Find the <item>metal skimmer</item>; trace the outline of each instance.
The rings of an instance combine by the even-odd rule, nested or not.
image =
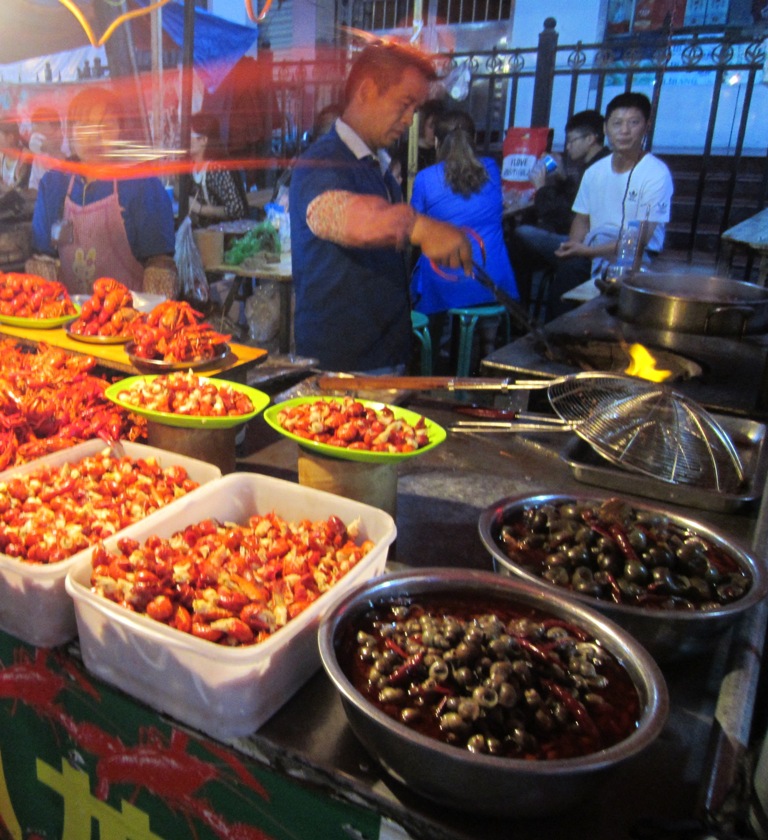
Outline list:
[[[605,458],[615,464],[670,483],[688,484],[729,493],[735,492],[745,483],[744,471],[738,454],[729,436],[716,420],[700,405],[666,386],[628,377],[605,374],[567,377],[553,381],[548,390],[548,400],[559,417],[572,424],[573,430]]]
[[[405,389],[490,390],[506,393],[517,390],[546,389],[549,402],[560,419],[520,412],[512,422],[461,421],[450,427],[452,431],[466,432],[539,431],[574,431],[610,462],[665,482],[685,484],[726,493],[736,493],[745,484],[745,474],[738,454],[728,434],[703,407],[665,385],[621,374],[587,371],[546,380],[515,380],[432,377],[324,377],[318,380],[320,390],[344,388],[354,389],[401,388]]]

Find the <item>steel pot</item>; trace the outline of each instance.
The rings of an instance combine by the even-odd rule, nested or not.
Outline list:
[[[592,608],[617,624],[633,637],[659,662],[667,663],[711,652],[724,633],[768,595],[768,572],[757,558],[741,549],[726,536],[703,523],[658,506],[631,501],[632,508],[663,517],[681,529],[703,538],[723,552],[751,578],[752,585],[741,598],[711,609],[677,610],[661,610],[620,603],[567,589],[542,578],[536,566],[526,562],[526,555],[514,560],[504,548],[500,536],[503,526],[518,518],[525,509],[567,503],[598,505],[616,496],[599,492],[566,494],[548,494],[502,498],[481,512],[478,525],[481,541],[490,553],[496,571],[545,588],[553,597],[559,596]]]
[[[640,326],[702,335],[725,336],[738,336],[747,333],[760,333],[768,330],[768,290],[750,283],[703,275],[656,273],[641,273],[621,281],[618,292],[618,314],[621,319]]]
[[[322,666],[339,692],[350,727],[365,747],[399,783],[444,807],[499,817],[526,817],[552,815],[599,793],[605,774],[618,772],[622,764],[639,756],[659,736],[668,715],[669,698],[662,672],[644,648],[618,626],[562,593],[549,593],[540,586],[483,571],[438,567],[389,573],[354,589],[323,618],[318,633]],[[545,612],[553,618],[577,625],[620,661],[635,685],[641,704],[641,716],[636,728],[628,738],[602,750],[578,757],[541,760],[502,757],[460,749],[413,730],[372,704],[353,685],[342,666],[339,654],[345,634],[356,631],[361,616],[374,605],[405,599],[432,597],[482,604],[497,601]]]

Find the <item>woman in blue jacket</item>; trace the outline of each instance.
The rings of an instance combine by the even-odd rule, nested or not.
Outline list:
[[[503,236],[502,217],[503,208],[500,170],[494,159],[476,156],[473,145],[475,127],[471,117],[461,110],[450,110],[439,117],[436,124],[437,163],[419,172],[414,181],[411,203],[416,211],[453,224],[470,228],[483,241],[485,253],[485,269],[495,282],[514,299],[519,298],[514,275]],[[457,269],[434,268],[423,255],[418,259],[412,275],[411,290],[414,310],[429,316],[434,348],[438,349],[449,308],[495,303],[494,295],[476,280]],[[483,255],[479,244],[471,237],[475,262],[483,264]],[[483,337],[489,350],[495,337],[495,325],[492,335]]]

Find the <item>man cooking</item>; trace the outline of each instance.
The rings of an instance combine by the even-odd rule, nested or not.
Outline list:
[[[370,45],[358,57],[347,80],[344,112],[329,133],[317,140],[297,162],[291,179],[290,204],[295,306],[295,335],[297,354],[317,358],[325,369],[372,373],[403,372],[410,356],[412,335],[405,247],[410,243],[439,264],[471,271],[472,250],[463,230],[420,214],[402,201],[401,190],[389,171],[386,150],[406,131],[419,107],[426,101],[435,72],[431,60],[413,48],[393,43]]]

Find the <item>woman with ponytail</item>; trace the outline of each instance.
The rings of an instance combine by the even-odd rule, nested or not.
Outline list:
[[[484,256],[478,242],[471,236],[474,260],[482,265],[497,284],[513,298],[519,298],[514,275],[503,236],[501,174],[494,159],[477,156],[474,149],[475,124],[468,114],[459,110],[450,110],[439,116],[436,125],[437,164],[419,172],[414,181],[411,203],[416,211],[475,232],[484,245]],[[422,254],[418,259],[412,275],[411,290],[414,310],[429,316],[434,348],[437,353],[449,308],[496,303],[493,294],[476,280],[457,269],[435,268]],[[491,324],[493,335],[484,334],[484,354],[492,349],[495,336],[495,326]]]

